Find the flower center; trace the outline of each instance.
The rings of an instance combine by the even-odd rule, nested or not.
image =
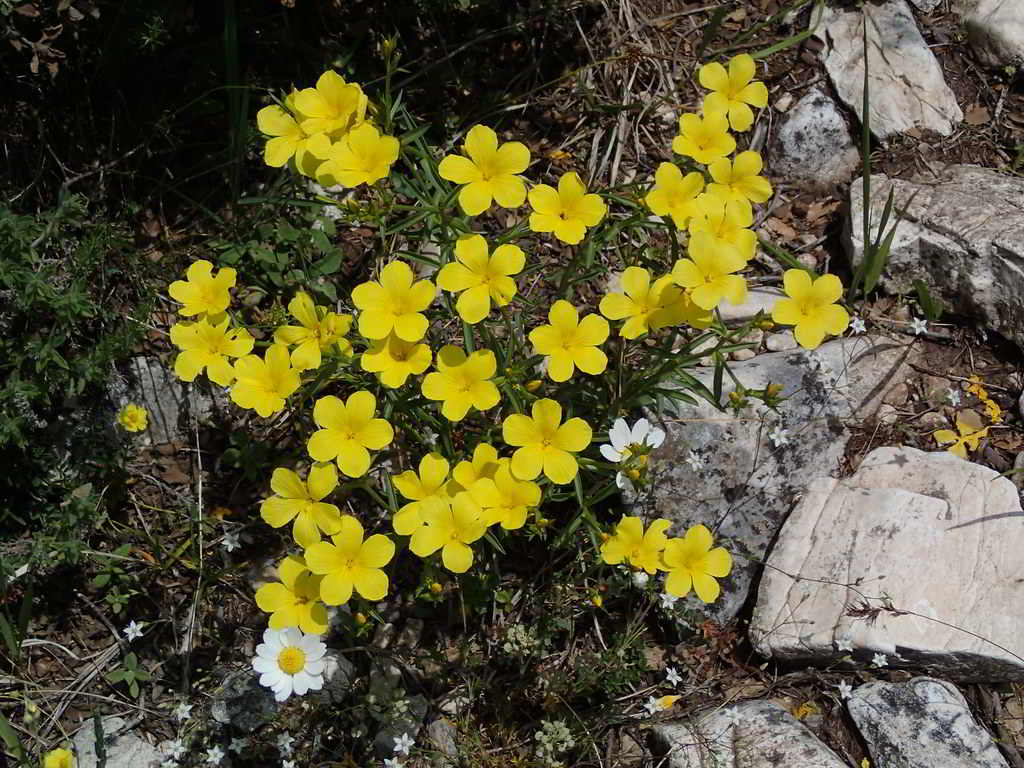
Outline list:
[[[293,646],[289,646],[282,649],[278,656],[277,661],[280,670],[286,674],[294,676],[304,668],[305,664],[305,654],[300,648]]]

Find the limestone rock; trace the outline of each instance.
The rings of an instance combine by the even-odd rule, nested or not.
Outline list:
[[[356,675],[355,665],[343,655],[333,650],[328,650],[325,656],[324,686],[321,696],[330,702],[336,704],[341,703],[349,694]]]
[[[930,12],[940,5],[941,0],[911,0],[914,6],[919,10],[923,12]]]
[[[405,734],[417,740],[419,732],[423,725],[428,709],[428,701],[421,695],[417,694],[406,699],[407,705],[406,715],[392,718],[384,724],[374,739],[374,750],[379,759],[384,760],[395,756],[394,752],[395,740]]]
[[[962,3],[962,19],[966,26],[969,40],[977,55],[986,65],[994,67],[1024,65],[1024,14],[1019,0],[973,0]]]
[[[905,217],[898,224],[880,286],[889,291],[903,293],[914,291],[913,281],[920,278],[949,311],[975,316],[989,327],[1024,346],[1024,179],[969,165],[958,165],[947,168],[937,179],[921,182],[894,180],[880,174],[872,176],[871,236],[874,240],[890,188],[895,189],[894,204],[905,209]],[[863,199],[859,180],[850,187],[851,213],[844,239],[847,253],[855,265],[863,255]]]
[[[905,0],[889,0],[881,5],[868,4],[863,7],[870,17],[867,25],[871,131],[883,141],[896,134],[924,128],[948,137],[963,118],[963,114],[944,78],[941,67],[921,35]],[[863,120],[864,51],[863,46],[864,13],[860,10],[848,11],[825,6],[816,34],[826,44],[823,52],[825,66],[841,100],[856,111],[859,119]]]
[[[733,305],[725,301],[718,307],[723,320],[727,325],[742,325],[755,317],[759,311],[770,318],[773,306],[778,299],[784,297],[784,293],[777,288],[767,287],[755,287],[748,291],[746,302],[739,305]]]
[[[428,723],[425,730],[426,748],[433,751],[435,754],[432,764],[446,766],[453,766],[458,764],[457,729],[451,721],[443,717],[438,717]]]
[[[890,667],[904,666],[957,680],[976,681],[1024,680],[1024,622],[1019,613],[1006,608],[1019,602],[1024,566],[1019,554],[1024,544],[1023,514],[1016,487],[993,470],[961,459],[945,451],[929,453],[906,447],[881,447],[869,453],[851,478],[819,478],[811,482],[786,522],[768,559],[750,626],[751,641],[760,654],[790,661],[837,663],[850,653],[858,663],[874,662],[880,653]]]
[[[950,683],[926,677],[917,677],[905,683],[874,682],[858,686],[847,701],[848,710],[869,747],[873,764],[888,768],[1009,768],[990,734],[976,722],[965,699],[958,689]]]
[[[211,716],[219,723],[232,726],[242,732],[251,732],[271,721],[277,712],[272,690],[259,684],[259,675],[249,668],[245,668],[228,675],[220,689],[215,693],[211,709]]]
[[[127,722],[118,716],[109,716],[101,719],[106,755],[106,768],[154,768],[162,762],[162,757],[155,747],[131,732],[121,732]],[[98,764],[94,724],[94,720],[88,719],[76,733],[74,739],[74,750],[78,768],[96,768]]]
[[[661,407],[667,439],[650,457],[650,490],[632,502],[632,513],[671,519],[675,536],[696,522],[706,524],[735,555],[732,574],[722,582],[723,596],[707,608],[712,617],[727,620],[736,615],[746,599],[758,568],[795,498],[810,477],[836,472],[849,434],[843,422],[872,414],[888,384],[905,378],[902,362],[908,348],[879,338],[862,336],[829,341],[812,353],[801,351],[762,354],[747,362],[730,364],[730,370],[747,389],[762,389],[770,383],[781,385],[782,402],[776,414],[763,407],[747,407],[737,416],[730,411],[721,411],[703,399],[693,404],[668,402]],[[713,388],[714,371],[689,369],[689,373],[707,388]],[[733,387],[730,376],[724,376],[722,402],[726,404]],[[769,437],[779,427],[787,432],[775,435],[778,445]]]
[[[846,122],[834,101],[819,88],[815,87],[810,89],[788,113],[771,144],[770,165],[773,175],[791,180],[799,180],[819,189],[848,182],[860,163],[860,155],[853,143]]]
[[[796,349],[798,345],[791,330],[786,330],[767,335],[765,342],[766,346],[769,351],[774,352],[787,351]]]
[[[803,768],[846,768],[847,764],[801,723],[779,706],[765,701],[750,701],[710,711],[691,723],[675,722],[655,725],[651,730],[652,747],[657,752],[668,755],[668,768],[777,768],[781,766],[799,766]]]

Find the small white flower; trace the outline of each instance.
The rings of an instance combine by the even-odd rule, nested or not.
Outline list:
[[[946,397],[951,406],[959,406],[961,402],[961,392],[957,389],[950,387],[946,393]]]
[[[215,745],[207,750],[205,761],[209,764],[212,765],[217,765],[224,759],[225,755],[224,751],[220,747]]]
[[[695,451],[691,449],[687,457],[684,462],[690,466],[693,471],[698,472],[703,468],[704,462]]]
[[[627,460],[640,449],[646,448],[657,448],[664,442],[665,434],[663,430],[652,426],[646,418],[640,418],[630,430],[625,420],[621,418],[615,421],[609,432],[609,443],[601,445],[600,450],[603,456],[609,461],[615,463],[621,463]]]
[[[173,713],[174,718],[182,722],[186,721],[190,719],[193,706],[182,702],[175,709]]]
[[[912,318],[910,322],[911,324],[911,329],[916,336],[927,332],[928,328],[927,320],[923,318]]]
[[[665,610],[672,610],[679,598],[678,597],[667,592],[662,592],[659,597],[661,608]]]
[[[249,749],[250,745],[250,739],[247,737],[233,737],[229,745],[229,750],[238,754],[240,754]]]
[[[787,445],[790,440],[787,430],[780,426],[776,426],[773,431],[769,433],[768,437],[777,448]]]
[[[231,552],[240,547],[240,540],[237,532],[228,530],[224,534],[221,543],[221,545],[226,551]]]
[[[292,756],[292,746],[295,740],[287,731],[278,736],[277,741],[277,745],[280,752],[286,757]]]
[[[648,715],[653,715],[660,711],[661,707],[657,699],[653,695],[646,700],[643,706]]]
[[[143,630],[144,624],[140,624],[133,620],[124,628],[123,632],[129,643],[143,635]]]
[[[857,334],[865,334],[866,328],[863,318],[856,316],[851,319],[849,326],[852,333]]]
[[[415,744],[415,739],[407,733],[404,733],[400,736],[394,738],[394,753],[408,756],[410,751]]]
[[[849,698],[853,690],[853,686],[847,681],[844,680],[839,682],[837,686],[841,699],[845,700]]]
[[[429,429],[424,429],[422,433],[422,437],[425,443],[432,447],[437,445],[437,441],[439,436],[437,432]]]
[[[649,581],[649,577],[648,574],[642,571],[636,571],[631,574],[631,579],[634,586],[639,589],[645,588]]]
[[[166,743],[163,747],[168,758],[172,760],[178,760],[184,755],[187,749],[182,739],[176,739]]]
[[[281,764],[282,768],[297,768],[297,764],[293,760],[289,759],[284,759]]]
[[[283,630],[266,629],[263,635],[263,641],[256,649],[256,655],[252,660],[252,668],[260,674],[259,683],[272,689],[277,702],[285,701],[293,693],[301,696],[312,690],[321,690],[324,682],[323,675],[326,665],[324,658],[327,646],[319,640],[319,635],[307,635],[297,628],[291,627]]]
[[[734,708],[729,708],[724,711],[722,716],[725,720],[727,725],[737,729],[742,723],[743,719],[738,710]]]
[[[875,667],[879,667],[879,668],[888,666],[888,663],[886,655],[881,653],[875,653],[872,658],[871,664]]]
[[[843,637],[836,640],[836,644],[837,650],[852,653],[854,650],[851,637],[845,634]]]
[[[674,667],[666,667],[665,672],[667,681],[670,685],[675,686],[679,684],[682,680],[682,677]]]
[[[402,768],[402,763],[396,758],[391,758],[383,760],[384,768]]]

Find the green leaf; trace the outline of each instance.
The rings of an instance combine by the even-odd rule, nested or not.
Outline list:
[[[943,313],[944,308],[941,302],[930,294],[929,290],[924,282],[920,280],[915,280],[913,284],[917,294],[918,302],[927,319],[933,322],[938,321]]]
[[[7,751],[11,753],[20,764],[24,764],[26,757],[25,753],[19,738],[11,725],[4,715],[0,712],[0,737],[4,741]]]

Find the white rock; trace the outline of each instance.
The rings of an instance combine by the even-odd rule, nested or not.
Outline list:
[[[931,293],[942,301],[948,310],[977,317],[989,327],[1024,346],[1024,179],[969,165],[958,165],[947,168],[937,179],[919,183],[892,179],[880,174],[872,176],[872,240],[875,236],[890,188],[895,188],[895,205],[906,209],[905,218],[899,223],[891,247],[889,261],[881,281],[882,288],[895,293],[913,292],[915,279],[923,280]],[[861,260],[863,251],[863,200],[860,180],[851,185],[851,214],[843,240],[848,254],[855,264]]]
[[[768,350],[772,352],[786,351],[796,349],[798,345],[791,330],[786,330],[780,332],[769,334],[766,339],[765,343]]]
[[[719,307],[719,311],[724,322],[729,325],[742,325],[755,317],[759,311],[770,318],[772,310],[776,301],[786,295],[780,289],[768,287],[755,287],[748,291],[747,299],[743,304],[733,305],[724,301]]]
[[[919,676],[905,683],[873,682],[858,686],[847,701],[847,707],[869,749],[873,765],[894,768],[1007,768],[1007,764],[990,734],[975,721],[967,702],[957,688],[948,682]]]
[[[108,716],[101,719],[106,754],[106,768],[153,768],[161,763],[162,757],[157,749],[131,732],[119,733],[127,722],[118,716]],[[78,768],[94,768],[98,765],[94,724],[93,719],[87,719],[76,733],[74,739],[74,750]]]
[[[822,188],[850,181],[860,162],[860,155],[851,139],[847,124],[834,101],[820,89],[814,87],[809,90],[791,110],[779,129],[771,145],[770,166],[774,176],[805,182],[816,188]]]
[[[755,350],[748,348],[744,348],[733,351],[730,356],[733,360],[741,362],[753,359],[756,355]]]
[[[1020,0],[972,0],[961,4],[961,15],[967,29],[969,41],[980,59],[986,64],[993,67],[1008,66],[1018,66],[1024,64],[1024,13]]]
[[[780,766],[798,766],[802,768],[846,768],[847,764],[805,726],[780,707],[766,701],[750,701],[712,710],[689,723],[675,722],[654,725],[651,730],[652,742],[657,751],[667,754],[669,768],[776,768]]]
[[[935,9],[940,4],[941,0],[910,0],[921,12],[929,12]]]
[[[695,523],[704,523],[735,555],[732,575],[722,581],[723,597],[706,608],[713,617],[726,620],[735,616],[743,604],[771,542],[808,478],[836,473],[849,436],[844,422],[873,414],[888,383],[905,379],[906,346],[868,336],[828,341],[811,355],[803,351],[762,354],[747,362],[730,364],[730,369],[746,389],[762,389],[770,383],[779,385],[784,399],[777,414],[756,403],[736,415],[730,410],[720,411],[701,398],[696,404],[666,403],[663,407],[666,441],[650,456],[651,491],[633,502],[633,513],[674,520],[676,535]],[[714,371],[689,369],[689,373],[710,390],[713,386]],[[789,434],[789,443],[776,447],[768,436],[779,426]],[[696,470],[686,462],[692,448],[703,461],[703,467]],[[723,404],[734,389],[730,376],[723,377]]]
[[[864,5],[871,16],[867,26],[871,131],[883,141],[894,135],[914,129],[927,129],[945,136],[951,135],[963,115],[935,57],[922,37],[905,0],[889,0],[881,5]],[[857,112],[858,118],[862,119],[864,66],[863,34],[864,16],[861,11],[845,11],[825,6],[817,33],[826,45],[823,51],[825,66],[841,100]]]
[[[823,663],[838,662],[846,653],[838,645],[851,643],[856,661],[868,664],[877,653],[886,655],[889,667],[907,666],[959,680],[984,681],[1024,680],[1024,618],[1008,607],[1019,603],[1024,575],[1024,529],[1017,488],[993,470],[944,452],[928,453],[905,447],[878,448],[865,458],[855,474],[847,479],[817,478],[810,485],[784,525],[768,558],[750,627],[750,638],[759,653],[781,659]],[[889,602],[901,615],[880,609]]]

